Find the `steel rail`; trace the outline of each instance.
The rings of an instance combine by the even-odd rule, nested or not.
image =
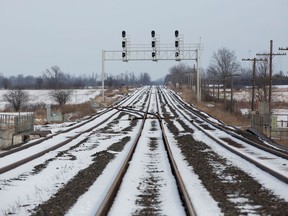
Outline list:
[[[167,152],[172,171],[174,173],[180,194],[180,196],[183,202],[187,215],[193,216],[197,216],[196,215],[195,209],[190,199],[190,197],[187,190],[182,178],[175,160],[173,156],[172,149],[171,151],[170,145],[165,132],[163,122],[160,116],[158,114],[158,120],[159,120],[162,133],[162,136],[164,143],[165,148]],[[160,113],[159,106],[160,106],[159,103],[158,97],[156,94],[157,101],[156,99],[158,113]],[[159,88],[156,89],[159,90]]]
[[[49,152],[57,149],[67,144],[80,136],[85,133],[89,132],[98,127],[109,120],[110,119],[120,111],[117,111],[117,112],[107,118],[99,123],[88,129],[71,137],[70,137],[66,140],[56,144],[51,147],[44,150],[36,153],[32,155],[21,160],[15,162],[4,167],[0,168],[0,174],[2,174],[18,167],[35,159]]]
[[[107,215],[112,205],[116,195],[120,187],[120,185],[125,174],[129,166],[129,160],[130,162],[135,150],[138,142],[142,134],[146,119],[147,119],[147,115],[149,107],[151,100],[151,96],[152,94],[150,92],[147,109],[144,114],[142,123],[140,129],[137,134],[136,138],[131,147],[124,162],[121,167],[118,173],[111,186],[103,200],[95,215],[100,216]]]
[[[192,204],[184,183],[182,178],[179,172],[168,141],[167,137],[165,133],[163,124],[162,120],[159,115],[159,103],[158,98],[156,93],[156,100],[157,114],[148,112],[150,106],[151,98],[151,93],[148,103],[147,109],[144,113],[144,117],[139,131],[133,144],[121,168],[114,181],[97,212],[95,215],[98,216],[107,215],[112,205],[116,195],[119,189],[123,178],[129,166],[129,162],[134,154],[137,144],[139,140],[142,135],[142,131],[144,127],[146,119],[148,114],[156,116],[160,124],[161,131],[165,149],[167,153],[168,158],[171,168],[172,172],[174,175],[181,199],[187,215],[194,216],[196,215],[194,208]],[[129,108],[128,111],[133,111],[133,109]],[[138,112],[143,112],[142,110]]]
[[[123,100],[116,102],[113,106],[107,107],[107,109],[98,114],[98,113],[95,114],[89,117],[89,119],[84,121],[79,124],[77,124],[66,130],[64,130],[56,134],[51,135],[47,136],[46,137],[29,143],[30,144],[21,145],[10,150],[0,153],[0,158],[6,156],[20,151],[34,146],[40,144],[44,141],[48,140],[60,134],[66,133],[82,126],[90,122],[91,122],[110,111],[122,105],[129,100],[131,96],[130,97],[126,96]],[[140,94],[142,92],[141,90]],[[143,91],[145,90],[144,88]],[[135,95],[135,92],[134,93]]]
[[[194,123],[194,122],[190,123],[193,124],[196,128],[200,130],[204,133],[210,138],[219,144],[223,147],[235,154],[239,156],[253,164],[259,168],[275,177],[281,181],[287,184],[288,182],[288,177],[281,174],[255,160],[251,158],[229,146],[220,140],[209,133],[201,127]],[[218,129],[223,131],[225,129],[221,128],[218,128]],[[202,120],[206,121],[206,119],[202,117]],[[216,124],[210,123],[211,124],[214,126]],[[186,116],[182,114],[185,118],[187,118]],[[190,112],[194,113],[190,110]],[[179,110],[178,110],[179,112],[181,111]],[[169,100],[171,101],[170,98]],[[171,95],[171,92],[170,93]]]
[[[277,156],[281,157],[285,159],[288,159],[288,154],[287,150],[283,149],[275,149],[268,146],[265,146],[257,143],[251,140],[239,135],[234,132],[236,131],[230,131],[232,130],[228,129],[223,125],[217,124],[210,120],[202,116],[198,113],[193,110],[193,108],[182,102],[181,101],[178,97],[178,96],[173,93],[171,93],[178,102],[188,110],[195,115],[205,121],[212,125],[216,128],[220,130],[224,131],[228,134],[249,144],[260,149],[268,152]]]
[[[0,168],[0,174],[2,174],[18,167],[35,159],[49,152],[57,149],[67,144],[73,140],[77,138],[83,134],[91,131],[106,122],[118,113],[120,112],[120,110],[116,110],[117,107],[112,107],[108,109],[110,110],[104,113],[106,113],[114,109],[116,109],[115,113],[111,115],[107,118],[90,128],[85,130],[86,131],[81,131],[81,132],[73,136],[68,138],[68,139],[56,144],[51,147],[44,150],[36,153],[27,157],[17,161],[4,167]],[[90,122],[92,122],[90,121],[87,122],[87,121],[82,124],[77,126],[78,127],[74,127],[74,129],[78,128]],[[72,130],[73,129],[69,129],[65,131],[68,132]],[[142,91],[138,94],[141,94],[145,91]],[[35,145],[37,145],[41,143],[42,142],[34,144]],[[53,137],[50,137],[46,139],[50,139]],[[96,119],[95,117],[92,121],[95,120]],[[133,102],[136,98],[131,101]],[[28,146],[31,147],[33,146]]]

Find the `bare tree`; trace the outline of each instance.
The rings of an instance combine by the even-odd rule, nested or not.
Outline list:
[[[224,91],[224,105],[226,108],[226,91],[227,81],[230,80],[232,81],[233,77],[233,75],[240,67],[240,63],[238,62],[234,52],[226,48],[222,48],[217,51],[217,53],[214,52],[213,56],[212,57],[212,61],[209,66],[207,70],[208,74],[209,77],[219,81],[223,83]]]
[[[30,97],[28,93],[23,90],[17,89],[19,90],[11,90],[7,92],[7,93],[3,95],[3,100],[7,102],[8,102],[9,106],[15,110],[17,112],[19,111],[28,105],[29,99]]]
[[[190,67],[182,63],[181,63],[174,66],[169,69],[169,74],[164,78],[164,82],[167,83],[172,83],[176,88],[176,84],[179,84],[181,88],[181,84],[192,85],[192,73],[193,69]]]
[[[65,104],[71,100],[72,95],[73,91],[71,90],[52,90],[49,94],[50,96],[54,101],[60,105],[60,107],[64,106]]]
[[[260,101],[262,101],[267,102],[268,100],[269,82],[269,62],[267,61],[261,61],[257,63],[257,68],[256,83],[257,89],[256,98]]]
[[[145,72],[143,73],[141,73],[139,77],[139,80],[140,84],[145,85],[150,85],[151,83],[151,78],[149,74],[150,73]]]
[[[11,84],[10,80],[7,78],[3,78],[2,82],[4,89],[8,89],[8,88]]]
[[[60,106],[62,117],[62,121],[64,121],[64,105],[71,100],[73,92],[72,90],[52,90],[49,94],[52,99]]]
[[[43,80],[44,81],[42,77],[37,77],[35,81],[35,85],[37,89],[41,89],[43,84]]]
[[[46,82],[48,86],[48,88],[51,88],[56,89],[60,88],[60,79],[63,75],[63,73],[60,68],[60,67],[56,65],[56,66],[51,67],[51,69],[47,69],[43,74],[43,78]]]

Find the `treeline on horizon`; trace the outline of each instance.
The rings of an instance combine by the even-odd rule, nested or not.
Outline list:
[[[94,73],[87,75],[83,75],[73,76],[69,74],[62,71],[59,66],[53,66],[38,76],[26,75],[20,74],[16,76],[11,76],[7,77],[0,73],[0,89],[82,89],[90,87],[95,88],[102,85],[102,76],[98,74]],[[110,75],[106,74],[104,79],[106,87],[110,88],[112,87],[117,88],[123,86],[135,86],[148,85],[153,84],[150,75],[145,72],[135,76],[134,72],[128,72],[117,75]]]
[[[192,82],[195,86],[196,80],[196,72],[194,68],[188,66],[183,64],[179,64],[171,68],[169,73],[164,80],[164,84],[169,82],[176,86],[176,83],[189,85]],[[233,78],[233,84],[235,88],[242,88],[246,86],[252,86],[252,71],[249,69],[241,68],[240,72],[235,76]],[[272,77],[272,85],[288,85],[288,75],[283,74],[283,71],[279,71],[278,73],[274,73]],[[222,84],[224,80],[216,79],[208,74],[207,72],[205,73],[202,69],[201,74],[201,80],[202,84]],[[269,77],[267,74],[266,78],[262,77],[256,76],[256,84],[260,82],[269,83]],[[230,79],[227,79],[227,87],[230,88]]]
[[[233,82],[233,87],[240,87],[251,86],[253,81],[253,70],[251,69],[241,67],[241,65],[236,56],[234,52],[226,48],[222,48],[214,52],[211,60],[210,64],[206,70],[200,69],[201,85],[223,85],[225,89],[227,87],[229,89]],[[180,84],[196,85],[196,69],[181,63],[170,68],[169,73],[165,78],[164,83],[172,83],[173,85]],[[254,81],[255,85],[259,88],[264,88],[269,85],[270,81],[270,67],[268,57],[262,61],[257,62],[255,65],[255,72]],[[288,76],[283,71],[275,71],[275,67],[272,67],[272,85],[288,85]]]

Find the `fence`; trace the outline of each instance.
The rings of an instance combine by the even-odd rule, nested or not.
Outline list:
[[[20,135],[24,133],[28,133],[34,130],[34,117],[33,113],[29,113],[21,114],[17,113],[9,114],[0,114],[0,148],[5,148],[10,147],[13,143],[13,137],[16,135]]]
[[[288,139],[288,114],[272,114],[271,119],[269,114],[263,114],[255,113],[257,114],[252,115],[251,122],[252,127],[274,139],[280,139],[280,140],[284,139]],[[271,128],[270,125],[270,118],[271,120]]]
[[[273,114],[271,118],[272,123],[271,124],[271,137],[274,138],[282,140],[284,139],[288,139],[288,114]]]

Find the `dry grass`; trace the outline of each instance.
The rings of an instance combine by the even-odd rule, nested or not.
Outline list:
[[[222,104],[210,102],[196,102],[196,98],[192,94],[190,89],[182,87],[178,92],[180,92],[182,98],[187,102],[192,104],[198,108],[198,109],[203,111],[207,113],[215,118],[220,120],[226,124],[236,126],[240,128],[241,129],[246,130],[250,125],[249,118],[247,117],[243,117],[240,113],[236,112],[237,113],[231,113],[231,112],[224,109],[224,105]]]
[[[288,139],[286,138],[284,139],[275,141],[277,142],[277,143],[282,145],[288,147]]]
[[[228,125],[232,125],[238,127],[243,130],[246,130],[250,125],[249,118],[245,116],[241,116],[241,114],[239,113],[232,113],[229,111],[225,110],[223,104],[209,103],[202,102],[198,102],[196,105],[197,108],[203,111],[220,120],[226,124]]]
[[[82,118],[96,113],[96,112],[95,108],[91,106],[90,102],[85,102],[87,103],[77,104],[67,104],[63,107],[63,111],[59,105],[52,105],[51,108],[51,112],[54,113],[63,113],[69,116],[69,120],[74,121]],[[119,95],[124,94],[123,92],[120,92],[114,89],[110,89],[105,92],[105,101],[103,102],[102,94],[101,94],[94,99],[97,106],[102,107],[111,106],[115,100],[119,99]],[[36,107],[38,108],[34,111],[35,115],[35,119],[37,119],[37,123],[36,121],[35,124],[45,124],[46,122],[46,109],[42,107]]]
[[[95,114],[96,111],[95,111],[89,102],[85,102],[87,103],[77,104],[73,104],[65,105],[63,112],[64,114],[68,114],[72,115],[72,120],[75,120],[83,117],[86,116],[90,115]]]
[[[243,130],[249,129],[250,125],[250,121],[248,117],[249,116],[242,116],[240,112],[231,113],[231,112],[224,109],[224,105],[220,103],[206,102],[197,102],[195,96],[192,94],[190,89],[181,87],[183,88],[179,89],[172,89],[180,93],[182,98],[187,102],[192,104],[198,108],[198,109],[203,111],[207,113],[215,118],[220,120],[228,125],[232,125],[238,127]],[[250,104],[246,102],[238,102],[235,105],[238,109],[243,108],[250,108]],[[274,141],[282,145],[287,146],[288,146],[288,140],[287,138],[283,138],[280,140],[278,139]],[[280,102],[278,103],[274,103],[273,106],[279,108],[287,108],[287,103]]]
[[[86,102],[88,103],[76,104],[68,104],[63,107],[63,113],[69,116],[69,119],[72,121],[94,114],[95,114],[96,110],[91,107],[90,103]],[[46,109],[44,108],[38,108],[34,113],[35,119],[37,119],[37,121],[35,121],[35,124],[45,124],[46,122]],[[52,105],[51,107],[52,113],[62,113],[60,106],[56,105]]]

